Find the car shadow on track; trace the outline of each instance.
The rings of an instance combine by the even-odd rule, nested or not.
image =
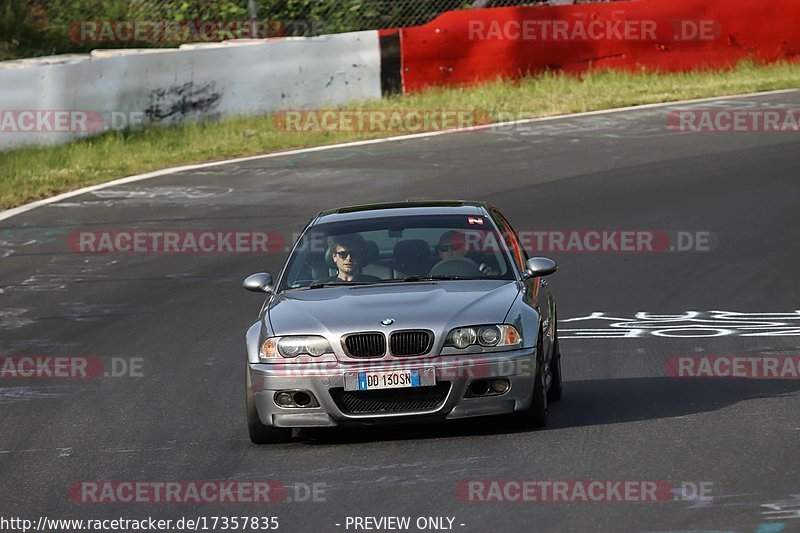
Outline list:
[[[792,395],[800,391],[800,380],[690,379],[655,377],[593,380],[565,382],[564,398],[551,404],[548,426],[543,430],[532,430],[524,427],[514,416],[498,416],[420,424],[378,425],[367,427],[304,429],[297,434],[295,440],[308,445],[340,444],[459,437],[544,431],[585,426],[613,424],[683,416],[713,411],[747,400]]]
[[[678,379],[666,377],[652,377],[579,381],[566,383],[564,398],[552,409],[549,428],[560,428],[621,423],[683,416],[713,411],[752,399],[778,397],[796,394],[800,389],[800,380],[764,380],[720,378],[714,379],[699,378],[687,379]]]

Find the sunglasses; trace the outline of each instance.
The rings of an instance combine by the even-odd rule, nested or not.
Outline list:
[[[350,250],[343,250],[345,251],[340,251],[332,252],[332,255],[337,256],[341,259],[344,259],[348,257],[352,257],[355,258],[360,257],[360,253],[356,251]]]
[[[437,247],[436,247],[438,251],[445,252],[451,251],[455,247],[452,245],[437,245]]]

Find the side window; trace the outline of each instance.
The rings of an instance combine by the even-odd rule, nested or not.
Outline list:
[[[497,211],[492,211],[492,215],[500,230],[511,253],[521,272],[525,271],[527,259],[528,259],[527,254],[520,242],[514,230],[503,216]]]
[[[526,250],[522,244],[522,242],[519,238],[519,236],[515,229],[508,222],[502,215],[500,215],[505,222],[510,234],[516,242],[519,250],[521,251],[522,262],[524,271],[525,264],[529,258]]]

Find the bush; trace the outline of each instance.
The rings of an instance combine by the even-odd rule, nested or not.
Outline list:
[[[196,21],[213,20],[247,20],[249,0],[0,0],[0,60],[55,54],[88,52],[94,48],[122,47],[174,46],[174,43],[151,43],[107,44],[74,42],[70,37],[70,28],[80,21],[103,20]],[[425,23],[444,11],[469,7],[472,2],[468,0],[257,0],[258,19],[278,22],[273,28],[281,28],[288,34],[328,33],[407,26]]]

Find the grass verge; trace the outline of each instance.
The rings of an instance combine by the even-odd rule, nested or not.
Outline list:
[[[268,116],[150,128],[111,132],[62,145],[40,148],[24,148],[0,153],[0,210],[85,186],[165,167],[323,144],[406,133],[399,130],[346,132],[288,132]],[[800,64],[783,63],[765,66],[745,62],[728,71],[701,71],[685,73],[649,73],[599,72],[577,77],[550,73],[515,81],[500,81],[467,88],[437,88],[413,95],[405,95],[345,108],[352,110],[479,110],[493,121],[546,116],[669,101],[800,87]]]

